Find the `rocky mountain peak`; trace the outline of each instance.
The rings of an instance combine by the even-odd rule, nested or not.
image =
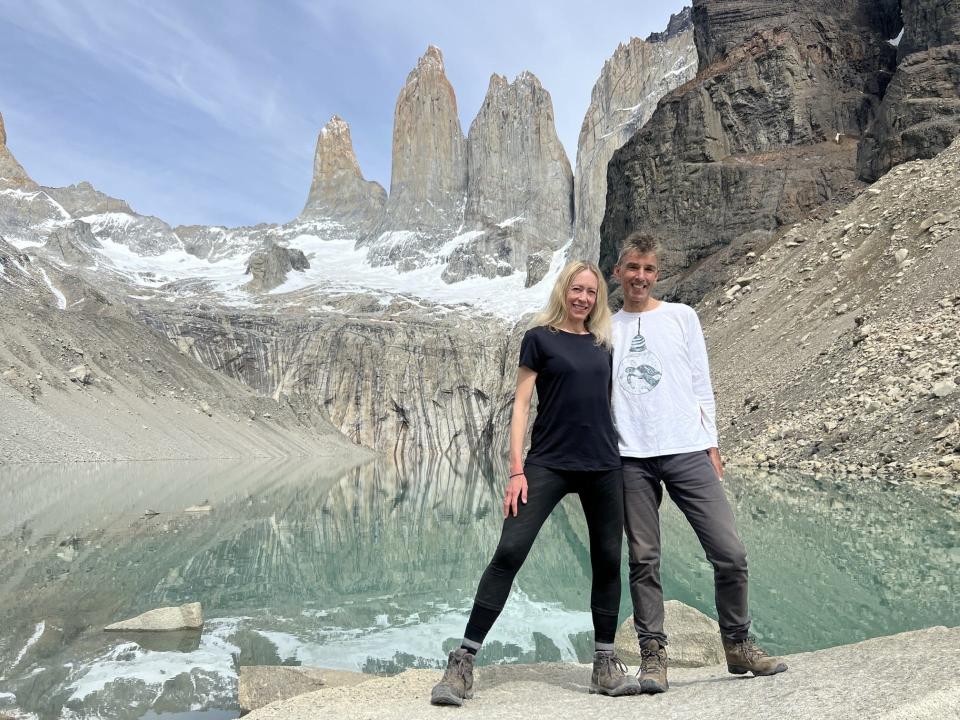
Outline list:
[[[443,74],[445,72],[442,52],[439,47],[430,44],[424,54],[418,59],[416,68],[408,75],[407,83],[416,75],[419,76],[426,72],[434,72]]]
[[[379,223],[360,243],[370,246],[368,258],[375,265],[393,264],[402,270],[418,267],[430,261],[437,247],[452,236],[462,220],[462,206],[466,184],[466,143],[460,123],[454,89],[445,75],[442,52],[431,44],[410,73],[397,99],[394,119],[391,186],[384,213]]]
[[[503,75],[492,74],[483,104],[470,127],[467,142],[468,179],[464,223],[464,229],[483,232],[452,252],[444,278],[452,282],[471,275],[496,276],[527,269],[530,256],[539,253],[551,253],[570,237],[572,218],[572,172],[570,163],[556,133],[551,96],[533,73],[524,70],[510,84]]]
[[[6,146],[6,135],[5,126],[3,120],[2,113],[0,113],[0,146]]]
[[[74,217],[107,213],[123,213],[134,215],[134,210],[124,201],[101,192],[87,181],[82,181],[77,184],[59,188],[49,187],[44,188],[46,193]]]
[[[660,43],[665,42],[693,29],[692,7],[686,6],[678,13],[672,14],[665,31],[650,33],[646,39],[646,43]]]
[[[319,133],[315,153],[312,185],[304,208],[301,214],[302,219],[331,218],[339,222],[360,224],[365,227],[374,222],[386,204],[386,191],[377,183],[363,178],[352,144],[349,125],[335,114]]]

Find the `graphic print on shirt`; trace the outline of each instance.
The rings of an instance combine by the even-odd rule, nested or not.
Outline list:
[[[617,375],[618,381],[622,389],[632,394],[640,395],[645,394],[655,389],[662,379],[663,367],[659,356],[647,348],[645,339],[639,330],[631,342],[630,349],[621,362]]]

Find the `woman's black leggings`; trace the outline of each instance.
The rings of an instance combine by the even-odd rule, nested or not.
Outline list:
[[[621,470],[582,472],[549,469],[527,464],[525,472],[528,483],[528,499],[526,504],[519,503],[517,516],[508,516],[504,521],[499,544],[479,583],[472,614],[464,638],[478,648],[507,601],[514,578],[525,560],[541,527],[559,501],[568,493],[578,493],[589,532],[592,573],[591,605],[596,643],[612,645],[617,628],[621,588],[620,567],[623,530],[623,487]]]

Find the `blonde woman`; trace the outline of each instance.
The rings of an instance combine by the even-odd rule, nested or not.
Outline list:
[[[444,679],[432,690],[431,703],[439,705],[462,705],[463,700],[472,697],[473,667],[476,654],[505,604],[513,582],[547,516],[567,493],[578,493],[589,531],[592,572],[591,606],[596,642],[591,691],[614,696],[639,694],[641,686],[614,654],[614,639],[618,624],[623,507],[621,464],[611,413],[611,315],[607,302],[606,285],[596,265],[573,261],[559,275],[545,310],[537,316],[522,340],[510,432],[510,467],[503,505],[504,521],[500,541],[492,559],[481,578],[461,647],[450,653]],[[524,462],[523,449],[534,387],[538,397],[538,413],[534,423],[530,449]]]

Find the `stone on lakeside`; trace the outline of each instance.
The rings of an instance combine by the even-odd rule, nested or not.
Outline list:
[[[240,668],[238,687],[240,712],[243,715],[277,701],[284,700],[325,688],[352,686],[370,679],[374,676],[357,672],[298,666],[245,666]]]
[[[114,623],[104,628],[105,631],[135,631],[152,632],[201,629],[203,625],[202,605],[198,602],[194,602],[175,607],[164,607],[148,611],[133,618]]]
[[[676,600],[669,600],[664,603],[665,617],[664,627],[668,638],[668,651],[669,667],[704,667],[720,663],[725,659],[717,622],[698,610]],[[617,655],[627,664],[636,664],[640,662],[639,648],[632,615],[618,629],[615,642]]]

